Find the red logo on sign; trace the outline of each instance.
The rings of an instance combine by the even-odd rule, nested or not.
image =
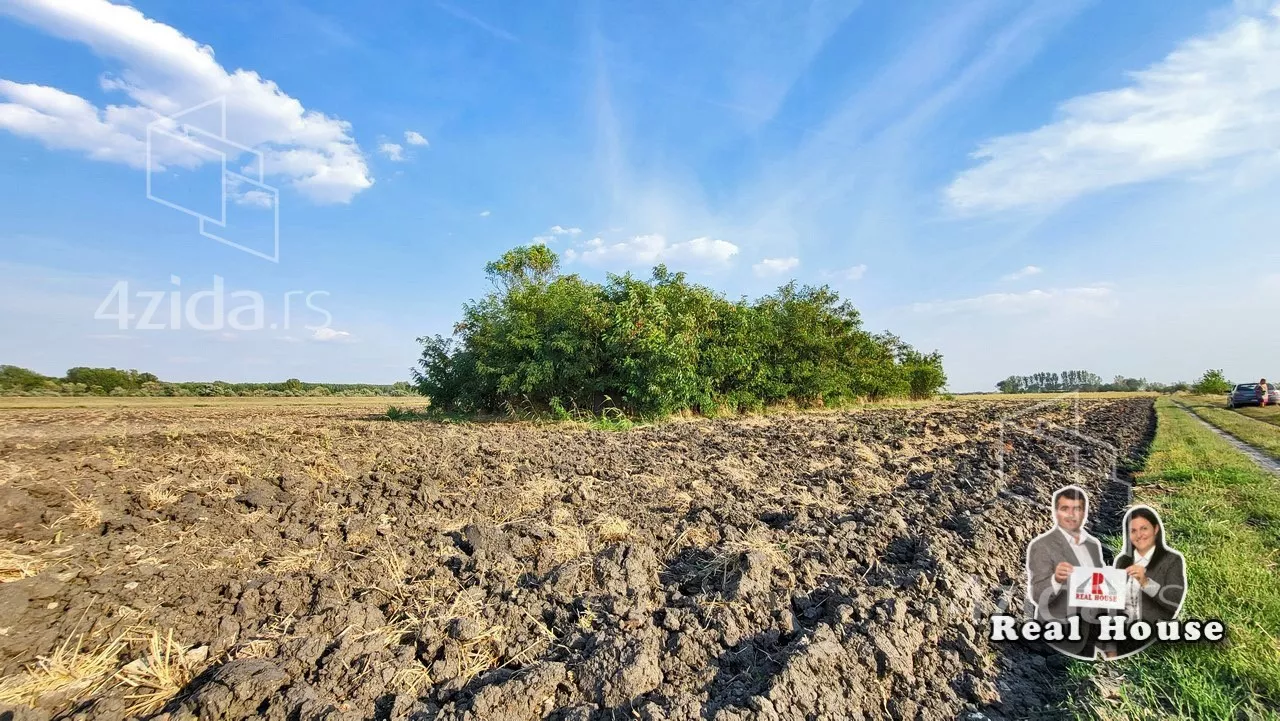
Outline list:
[[[1096,572],[1092,574],[1092,589],[1091,593],[1094,595],[1102,595],[1104,592],[1103,588],[1104,578],[1103,574]]]

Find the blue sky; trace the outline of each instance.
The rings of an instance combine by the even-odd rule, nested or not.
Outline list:
[[[664,262],[733,297],[766,294],[788,279],[831,285],[856,302],[870,330],[890,329],[919,348],[943,352],[953,391],[985,390],[1007,375],[1074,368],[1164,380],[1191,379],[1210,366],[1242,380],[1279,372],[1276,334],[1247,331],[1248,319],[1280,310],[1280,2],[841,2],[388,2],[366,7],[343,2],[201,3],[5,0],[0,14],[0,361],[57,374],[76,364],[140,368],[168,379],[402,381],[417,358],[416,336],[449,332],[462,303],[487,291],[482,265],[512,246],[542,241],[561,254],[566,270],[594,278]],[[185,303],[217,283],[227,303],[218,311],[209,292],[185,315]]]

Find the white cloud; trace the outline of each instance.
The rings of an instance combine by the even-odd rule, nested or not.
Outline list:
[[[1033,131],[998,137],[983,144],[973,156],[980,164],[958,175],[946,190],[947,199],[956,210],[997,211],[1021,207],[1050,206],[1105,188],[1191,174],[1231,161],[1247,162],[1251,156],[1275,155],[1280,139],[1280,3],[1272,2],[1263,14],[1238,16],[1224,30],[1186,41],[1165,58],[1131,75],[1132,81],[1127,87],[1071,98],[1059,108],[1060,119]]]
[[[966,314],[1014,315],[1056,311],[1074,313],[1082,312],[1103,313],[1116,305],[1111,288],[1102,283],[1089,286],[1061,289],[1033,290],[1022,293],[993,293],[971,298],[926,302],[912,304],[911,309],[917,313],[931,315]]]
[[[864,263],[847,268],[835,271],[824,271],[822,276],[848,281],[856,281],[861,279],[865,274],[867,267]]]
[[[236,178],[227,177],[224,184],[226,197],[232,200],[236,205],[267,210],[271,209],[276,202],[276,194],[255,188]]]
[[[317,203],[344,203],[373,184],[364,156],[351,134],[350,124],[306,107],[252,70],[227,70],[215,60],[213,48],[198,43],[172,27],[148,18],[135,8],[100,0],[81,0],[73,4],[51,0],[17,0],[0,4],[0,14],[7,14],[65,40],[82,43],[120,67],[119,74],[107,74],[100,80],[103,91],[126,95],[134,104],[113,104],[100,108],[81,97],[56,88],[0,79],[0,129],[39,140],[48,147],[82,152],[92,159],[146,167],[146,127],[149,122],[218,98],[226,98],[228,139],[263,151],[266,174],[283,181]],[[157,153],[156,164],[191,167],[209,159],[171,146]],[[186,122],[213,133],[211,116],[184,118]]]
[[[576,236],[582,233],[581,228],[575,227],[567,227],[556,225],[548,229],[547,233],[538,235],[532,238],[531,242],[536,245],[548,245],[556,240],[556,236],[567,235]],[[567,257],[571,260],[574,256],[573,251],[569,250]]]
[[[782,274],[790,271],[799,266],[800,262],[798,258],[792,257],[784,258],[766,258],[757,263],[752,266],[756,275],[762,277]]]
[[[234,202],[241,205],[270,210],[275,202],[275,195],[261,190],[250,190],[234,195]]]
[[[312,338],[315,340],[324,342],[349,338],[351,334],[349,332],[337,330],[329,327],[320,327],[315,329]]]
[[[1018,280],[1042,273],[1043,269],[1037,266],[1032,265],[1028,265],[1020,269],[1011,273],[1002,276],[1002,280],[1007,281],[1013,281]]]
[[[384,155],[392,161],[396,162],[400,162],[404,160],[403,151],[403,147],[399,144],[388,142],[382,142],[378,148],[378,152]]]
[[[410,130],[404,133],[405,142],[410,145],[417,146],[429,146],[428,140],[418,132]]]
[[[662,234],[646,234],[615,243],[608,243],[597,237],[566,251],[565,258],[569,261],[578,261],[595,266],[627,266],[648,265],[660,263],[702,266],[724,266],[740,251],[737,246],[727,241],[702,237],[670,244]]]
[[[486,210],[481,211],[479,214],[480,217],[488,217],[491,215],[491,211],[486,209]]]

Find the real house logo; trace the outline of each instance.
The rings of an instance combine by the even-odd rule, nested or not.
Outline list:
[[[1114,603],[1120,600],[1115,586],[1107,580],[1104,574],[1100,572],[1093,572],[1085,581],[1077,585],[1074,591],[1074,599],[1078,601]]]

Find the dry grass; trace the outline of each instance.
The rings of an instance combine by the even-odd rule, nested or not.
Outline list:
[[[427,668],[419,663],[415,663],[408,667],[397,670],[390,683],[391,689],[397,693],[403,693],[415,697],[423,690],[434,684]]]
[[[69,521],[82,528],[91,529],[101,525],[103,516],[101,508],[90,498],[82,497],[69,488],[65,487],[63,489],[71,498],[71,513],[66,516],[55,521],[52,525],[57,526]]]
[[[231,655],[233,659],[251,658],[262,659],[268,659],[274,657],[280,648],[278,642],[269,639],[260,638],[251,640],[237,647]]]
[[[271,570],[278,573],[288,573],[307,570],[322,572],[328,566],[322,554],[323,546],[318,546],[311,548],[305,548],[297,547],[274,553],[267,558],[267,567]]]
[[[147,507],[152,510],[159,509],[177,502],[181,497],[181,490],[174,488],[172,477],[161,478],[141,486],[141,495]]]
[[[744,569],[748,554],[755,554],[765,559],[770,568],[780,568],[790,563],[790,557],[786,550],[772,538],[769,532],[759,527],[753,527],[744,537],[727,540],[712,550],[707,558],[696,570],[697,575],[705,579],[719,576],[722,583],[733,573]]]
[[[485,628],[477,635],[465,641],[450,641],[458,646],[460,654],[459,676],[465,684],[481,674],[498,667],[502,662],[502,655],[498,652],[506,632],[505,626],[493,625]]]
[[[372,556],[383,573],[383,577],[394,586],[403,586],[403,582],[408,574],[408,559],[399,552],[399,545],[387,540],[384,540],[375,547]]]
[[[463,588],[455,578],[447,588],[439,580],[427,581],[408,579],[408,561],[390,542],[382,542],[368,555],[378,572],[379,582],[368,588],[376,591],[390,601],[387,607],[389,622],[379,627],[357,631],[359,638],[377,638],[384,647],[399,645],[416,630],[426,627],[443,630],[456,623],[468,629],[462,638],[449,637],[444,642],[456,648],[459,677],[465,682],[502,664],[504,656],[500,653],[507,631],[505,626],[488,622],[484,616],[486,596],[482,588]],[[432,682],[426,667],[417,666],[398,671],[392,684],[403,689],[419,689]]]
[[[406,615],[402,615],[398,620],[370,629],[362,629],[356,632],[356,637],[361,639],[370,638],[376,638],[383,648],[390,648],[399,645],[418,625],[418,621]]]
[[[297,620],[291,613],[274,617],[274,621],[256,636],[238,645],[230,654],[231,658],[273,658],[279,650],[280,642],[292,637],[291,631]]]
[[[631,536],[631,525],[627,520],[611,514],[601,514],[591,522],[590,526],[595,532],[598,539],[603,543],[611,543],[623,541]]]
[[[0,549],[0,583],[18,580],[36,575],[44,568],[47,562],[38,557],[18,553],[8,549]]]
[[[143,655],[127,664],[114,674],[114,679],[131,690],[123,697],[132,702],[127,713],[132,716],[150,716],[158,711],[196,676],[199,666],[205,659],[205,655],[174,641],[172,630],[162,636],[158,631],[153,630],[144,635],[129,637],[127,642],[144,646]]]
[[[48,656],[38,656],[36,663],[20,673],[0,681],[0,703],[29,707],[59,705],[91,697],[107,684],[116,668],[118,658],[127,646],[126,639],[120,636],[97,649],[83,650],[84,640],[82,636],[74,640],[68,639]]]
[[[550,499],[563,494],[564,490],[563,484],[552,476],[539,474],[525,481],[520,487],[512,505],[523,515],[531,515],[539,512],[546,507]]]
[[[104,450],[109,457],[114,468],[119,469],[125,468],[131,465],[133,461],[133,454],[123,449],[110,445],[105,445]],[[120,438],[120,442],[127,442],[127,438]]]
[[[466,588],[455,592],[446,608],[443,604],[435,605],[434,612],[424,620],[446,629],[455,622],[465,624],[469,630],[465,638],[457,639],[450,637],[445,641],[457,648],[459,678],[466,682],[502,664],[503,658],[500,652],[507,630],[505,626],[488,622],[484,616],[486,594],[479,588]]]
[[[202,570],[210,571],[228,568],[243,568],[258,556],[258,546],[251,538],[240,538],[232,544],[220,547],[216,546],[216,541],[212,539],[186,544],[193,550],[192,557],[193,566]]]
[[[560,563],[572,560],[589,552],[590,548],[586,531],[569,510],[561,507],[554,509],[548,522],[539,522],[551,536],[540,545],[550,554],[553,561]]]

